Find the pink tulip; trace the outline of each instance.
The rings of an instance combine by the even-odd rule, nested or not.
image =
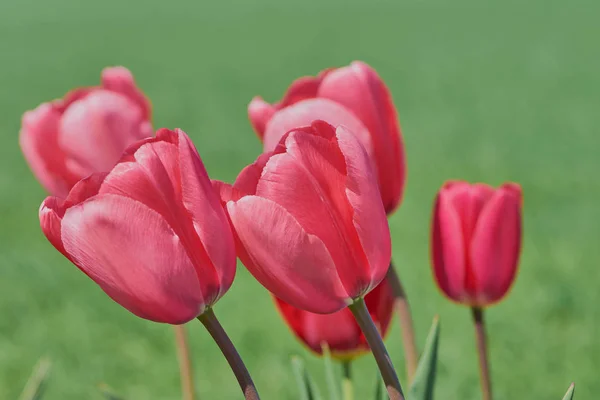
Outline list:
[[[366,294],[384,278],[390,261],[391,250],[389,229],[371,163],[364,149],[351,133],[342,127],[335,128],[322,121],[315,121],[312,126],[295,129],[284,136],[273,152],[262,154],[255,163],[243,169],[232,188],[220,182],[215,184],[226,202],[226,208],[238,239],[238,255],[244,264],[259,282],[275,295],[293,306],[315,313],[330,313],[340,310],[357,298]]]
[[[345,308],[332,314],[325,315],[311,313],[294,307],[277,298],[273,298],[281,315],[296,337],[310,349],[318,354],[322,354],[322,344],[327,344],[333,358],[343,361],[350,361],[370,350],[366,339],[349,308]],[[392,316],[394,298],[388,281],[384,279],[381,283],[365,296],[365,301],[370,315],[383,337],[387,334]]]
[[[464,182],[448,182],[439,191],[434,208],[432,236],[432,249],[433,271],[438,285],[445,295],[454,301],[474,307],[483,307],[499,301],[505,296],[515,278],[521,245],[521,217],[522,195],[520,186],[513,183],[507,183],[496,189],[484,184],[471,184]]]
[[[50,242],[64,255],[92,279],[114,300],[139,317],[159,322],[181,324],[195,318],[216,302],[231,286],[235,272],[235,249],[231,229],[219,198],[213,189],[201,160],[191,141],[183,131],[160,129],[155,137],[140,141],[128,148],[118,164],[108,173],[96,173],[76,184],[65,200],[49,196],[42,204],[40,210],[41,227]]]
[[[150,120],[150,105],[148,101],[136,86],[133,77],[129,71],[122,67],[114,67],[103,70],[101,86],[77,89],[67,94],[64,99],[41,104],[34,110],[26,112],[23,117],[20,138],[21,147],[27,161],[36,177],[50,194],[64,198],[78,181],[92,173],[109,171],[119,159],[127,146],[139,140],[152,136],[153,132]]]
[[[249,119],[264,144],[264,152],[272,151],[286,132],[299,126],[309,125],[313,120],[321,119],[335,126],[343,125],[357,137],[375,163],[380,190],[386,212],[390,213],[399,205],[403,192],[406,172],[405,157],[400,128],[395,107],[388,89],[374,69],[362,62],[353,62],[350,66],[322,71],[317,77],[303,77],[292,83],[284,97],[280,102],[272,104],[266,103],[261,97],[254,97],[248,108]]]

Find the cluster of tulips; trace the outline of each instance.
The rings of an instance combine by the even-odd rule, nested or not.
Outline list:
[[[62,99],[43,104],[23,116],[20,145],[33,173],[51,195],[42,202],[39,212],[41,228],[52,245],[98,285],[113,300],[140,318],[176,325],[176,329],[195,318],[201,321],[224,353],[247,399],[259,399],[258,391],[240,357],[214,314],[215,303],[232,287],[238,257],[251,274],[274,296],[274,302],[294,334],[317,354],[328,352],[348,369],[352,358],[370,351],[374,355],[390,399],[404,399],[403,389],[381,338],[388,329],[395,309],[400,319],[409,382],[413,377],[419,360],[407,298],[391,258],[391,241],[387,217],[396,210],[402,199],[406,173],[405,153],[396,110],[388,89],[373,68],[359,61],[348,66],[326,70],[314,77],[304,77],[293,82],[280,102],[269,104],[257,96],[248,106],[249,121],[264,144],[264,153],[241,171],[233,184],[211,180],[190,138],[181,129],[152,131],[150,103],[123,66],[104,69],[100,86],[74,89]],[[431,237],[432,271],[438,286],[449,299],[472,308],[480,357],[483,398],[492,399],[486,353],[483,309],[503,298],[514,280],[521,246],[522,193],[519,184],[507,183],[498,187],[450,180],[441,187],[434,202]]]

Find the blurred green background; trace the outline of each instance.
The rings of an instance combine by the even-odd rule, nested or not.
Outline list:
[[[270,101],[278,100],[292,79],[360,59],[375,67],[390,87],[399,111],[408,155],[409,176],[404,203],[391,220],[395,259],[411,300],[421,347],[434,314],[440,313],[442,330],[437,396],[441,399],[479,399],[478,373],[469,311],[446,301],[432,283],[428,253],[428,229],[433,195],[446,178],[461,178],[498,184],[508,179],[522,183],[525,196],[524,245],[520,274],[509,298],[488,311],[493,385],[498,399],[560,399],[571,381],[577,382],[577,399],[589,399],[599,392],[600,254],[600,156],[600,54],[598,50],[600,4],[596,1],[354,0],[141,1],[20,0],[0,2],[0,377],[0,399],[16,399],[38,357],[48,355],[55,363],[46,399],[100,399],[95,386],[105,381],[128,399],[180,399],[178,372],[171,327],[138,319],[108,299],[98,287],[55,251],[41,235],[36,212],[45,194],[28,169],[18,148],[17,137],[22,113],[77,86],[98,84],[100,70],[107,65],[127,65],[153,103],[155,127],[181,127],[191,135],[212,177],[231,181],[240,169],[255,158],[261,148],[246,118],[246,105],[258,93]],[[214,309],[240,351],[265,399],[295,399],[297,394],[288,360],[292,354],[301,353],[315,375],[322,376],[322,364],[294,340],[272,307],[269,296],[241,267],[233,288]],[[195,381],[200,399],[240,398],[239,388],[218,349],[198,322],[189,325],[195,365]],[[372,392],[375,369],[370,356],[357,362],[358,400]],[[387,342],[400,375],[405,373],[396,319]]]

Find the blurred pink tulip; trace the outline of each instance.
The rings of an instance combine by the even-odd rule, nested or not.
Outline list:
[[[322,345],[327,344],[333,358],[343,361],[349,361],[365,353],[370,351],[367,341],[349,308],[345,308],[335,313],[326,315],[311,313],[292,306],[275,297],[276,305],[285,321],[298,339],[316,353],[322,354]],[[394,300],[391,288],[388,282],[385,278],[381,283],[365,296],[365,301],[371,317],[379,329],[382,337],[387,334],[392,316]]]
[[[141,139],[149,137],[153,134],[150,118],[150,105],[148,101],[136,86],[132,75],[125,67],[114,67],[103,70],[100,87],[81,88],[68,93],[63,99],[41,104],[34,110],[24,113],[20,135],[20,144],[25,157],[36,177],[50,194],[64,198],[79,180],[95,172],[105,172],[110,170],[118,160],[127,146]]]
[[[391,257],[390,233],[371,163],[364,149],[352,134],[342,127],[336,128],[322,121],[315,121],[311,126],[294,129],[284,136],[273,152],[262,154],[255,163],[243,169],[232,188],[220,182],[214,183],[223,198],[238,241],[238,256],[258,281],[275,295],[291,305],[311,312],[324,314],[338,311],[375,287],[385,277]]]
[[[406,172],[405,157],[400,128],[395,107],[389,90],[373,68],[363,62],[353,62],[350,66],[322,71],[317,77],[303,77],[292,83],[284,97],[280,102],[272,104],[266,103],[261,97],[255,97],[249,105],[248,112],[251,123],[263,142],[265,152],[272,151],[285,133],[299,126],[309,125],[313,120],[323,120],[335,126],[342,125],[355,135],[374,162],[382,198],[386,212],[391,213],[400,203],[403,192]]]
[[[64,255],[92,279],[114,300],[139,317],[159,322],[181,324],[193,319],[218,300],[230,287],[234,278],[236,257],[232,232],[219,198],[213,189],[199,155],[184,131],[160,129],[155,137],[140,141],[128,148],[118,164],[108,173],[96,173],[76,184],[65,200],[49,196],[42,204],[40,210],[41,227],[50,242]]]
[[[438,285],[445,295],[453,301],[475,307],[484,307],[501,300],[510,288],[516,274],[521,245],[521,219],[522,193],[519,185],[512,183],[505,184],[496,189],[484,184],[471,184],[464,182],[447,182],[438,193],[433,214],[432,241],[432,253],[433,271]]]

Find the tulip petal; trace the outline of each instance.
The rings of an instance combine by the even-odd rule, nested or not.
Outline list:
[[[391,257],[391,241],[388,223],[377,183],[376,173],[371,160],[364,149],[353,135],[341,126],[336,131],[337,142],[345,160],[347,177],[346,184],[346,195],[353,211],[352,221],[370,268],[370,280],[373,288],[379,284],[387,273]]]
[[[46,237],[55,248],[62,253],[65,257],[69,258],[69,257],[64,248],[61,237],[61,219],[64,214],[63,201],[55,197],[50,196],[45,199],[40,206],[39,213],[40,225],[43,232]]]
[[[205,305],[196,271],[180,239],[161,216],[141,203],[117,195],[100,195],[67,210],[62,222],[62,240],[66,251],[74,263],[86,273],[114,300],[138,316],[155,321],[175,324],[184,323],[194,318],[202,312]]]
[[[249,259],[243,260],[244,255],[240,254],[243,262],[258,281],[276,296],[297,307],[316,313],[332,313],[346,306],[350,299],[344,288],[328,250],[319,238],[306,232],[294,217],[282,207],[270,200],[255,196],[246,196],[236,202],[228,202],[227,207],[232,223],[245,250]]]
[[[249,119],[255,131],[261,140],[263,139],[265,129],[268,122],[276,111],[275,107],[268,103],[264,101],[261,97],[257,96],[258,97],[254,97],[248,106],[248,113]]]
[[[442,190],[437,196],[434,209],[432,233],[432,263],[434,270],[434,276],[439,287],[450,299],[459,302],[466,299],[465,284],[466,279],[465,246],[460,217],[446,191]]]
[[[19,137],[20,145],[26,160],[37,178],[45,189],[51,194],[62,198],[66,197],[71,187],[81,178],[66,166],[64,153],[58,142],[58,133],[61,114],[52,103],[44,103],[34,110],[24,113],[22,121],[22,127]]]
[[[265,167],[257,187],[256,195],[269,199],[281,206],[294,217],[307,233],[317,236],[324,243],[336,265],[341,279],[345,286],[348,294],[355,298],[363,294],[368,289],[371,282],[371,272],[353,222],[353,211],[346,194],[346,169],[344,157],[337,145],[334,136],[331,140],[300,130],[289,132],[285,141],[286,153],[277,154],[271,157]],[[334,135],[333,127],[323,123],[330,131]],[[376,203],[381,203],[378,193]]]
[[[236,268],[236,254],[230,224],[221,205],[220,198],[214,190],[205,168],[195,147],[187,135],[182,130],[176,130],[179,141],[179,152],[182,199],[184,207],[192,218],[195,231],[204,245],[204,249],[218,277],[220,290],[217,299],[229,289],[234,279]]]
[[[477,301],[483,305],[498,301],[505,295],[514,279],[516,273],[521,243],[521,197],[520,190],[515,184],[507,188],[503,187],[496,191],[483,210],[477,223],[470,249],[472,267],[476,281],[477,295]]]
[[[98,90],[89,94],[83,99],[73,102],[63,115],[60,124],[59,142],[61,147],[70,154],[73,163],[77,164],[82,172],[87,174],[98,171],[109,171],[120,158],[125,148],[135,141],[146,138],[151,134],[144,122],[139,107],[123,95],[105,90]]]
[[[349,66],[336,69],[326,76],[319,87],[318,96],[332,100],[344,106],[357,117],[366,127],[371,134],[374,158],[377,162],[378,176],[385,207],[388,212],[392,211],[400,201],[404,185],[406,168],[404,151],[400,129],[396,112],[389,89],[373,69],[365,63],[359,62],[354,62]]]
[[[121,67],[109,67],[102,70],[101,77],[102,86],[106,89],[124,95],[139,106],[142,113],[142,120],[150,120],[151,114],[151,106],[148,99],[136,86],[132,73],[127,68]]]
[[[305,126],[309,126],[316,120],[322,120],[336,127],[342,125],[355,135],[359,141],[365,148],[370,156],[373,154],[373,146],[371,137],[365,125],[350,111],[341,105],[331,100],[318,98],[305,100],[294,104],[275,113],[267,125],[263,139],[265,152],[274,150],[282,137],[290,130]]]
[[[245,167],[239,174],[233,186],[240,193],[244,195],[252,195],[256,194],[257,186],[265,166],[272,154],[271,152],[260,154],[255,162]]]

